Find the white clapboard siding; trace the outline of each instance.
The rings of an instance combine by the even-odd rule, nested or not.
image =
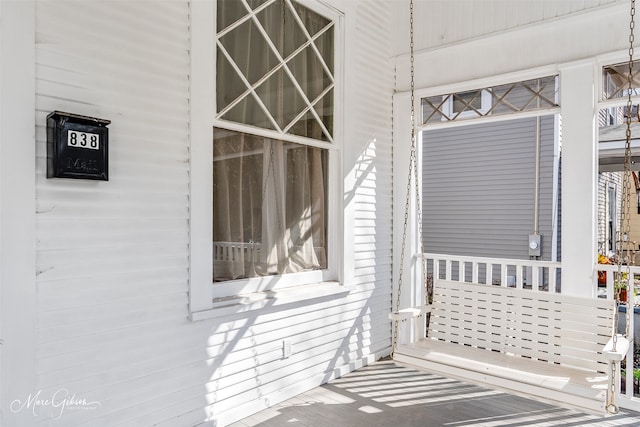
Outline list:
[[[613,3],[618,0],[594,0],[590,1],[572,0],[528,1],[495,0],[489,1],[451,1],[421,0],[415,2],[415,16],[432,17],[426,25],[416,25],[415,30],[415,50],[434,48],[495,33],[501,32],[514,28],[555,19]],[[402,52],[408,52],[407,34],[398,31],[396,43],[397,51]],[[403,28],[408,25],[408,7],[403,7],[397,15],[396,26]]]
[[[290,339],[296,354],[305,352],[313,340],[329,341],[332,335],[352,326],[341,321],[340,316],[358,317],[358,323],[364,327],[368,338],[372,337],[370,331],[366,331],[366,326],[374,321],[371,312],[375,310],[375,303],[371,311],[367,310],[367,302],[363,301],[353,304],[347,304],[343,313],[339,313],[338,300],[335,307],[318,310],[308,307],[314,311],[312,320],[302,314],[290,319],[297,324],[304,317],[307,324],[306,330],[301,326],[291,329],[281,328],[271,331],[259,324],[255,327],[226,331],[208,338],[209,342],[205,352],[210,357],[227,353],[229,348],[233,348],[234,352],[223,370],[215,371],[208,375],[209,382],[215,380],[218,387],[223,387],[226,381],[232,386],[240,378],[247,380],[253,378],[252,371],[246,371],[246,362],[253,366],[257,360],[262,364],[279,361],[282,357],[282,338]],[[116,387],[119,382],[140,370],[162,374],[165,370],[166,359],[175,358],[176,363],[196,363],[202,359],[202,354],[192,351],[201,337],[197,335],[180,338],[168,337],[160,337],[154,336],[151,340],[141,339],[145,345],[131,346],[128,355],[119,355],[121,362],[110,371],[111,378],[106,384],[96,372],[96,368],[109,369],[108,362],[97,360],[78,366],[71,366],[65,370],[58,370],[42,375],[43,386],[54,388],[62,381],[74,380],[74,388],[81,390],[88,390],[99,385],[108,386],[113,382]],[[378,298],[381,302],[377,309],[382,311],[385,303],[384,298]],[[155,355],[144,358],[144,353],[150,351]],[[337,313],[325,318],[324,313]],[[270,321],[264,324],[270,326],[277,322]],[[312,348],[320,343],[315,343]],[[356,338],[352,336],[349,340]]]
[[[391,151],[391,99],[394,77],[390,59],[391,43],[386,26],[391,7],[385,0],[334,3],[345,12],[346,43],[346,66],[345,122],[342,148],[345,173],[352,171],[357,182],[349,196],[353,214],[353,281],[345,284],[349,292],[197,322],[188,320],[189,262],[189,124],[190,9],[188,0],[146,2],[38,2],[36,6],[36,46],[37,284],[38,288],[37,381],[44,397],[62,388],[101,405],[93,410],[69,411],[56,420],[57,413],[43,409],[36,422],[49,426],[195,426],[207,421],[220,427],[341,375],[389,352],[392,331],[387,316],[391,306],[392,190]],[[46,179],[46,115],[57,110],[110,119],[110,181]],[[282,348],[284,339],[291,343],[292,355],[283,359]]]
[[[122,362],[110,370],[106,385],[104,374],[95,374],[88,378],[71,383],[75,389],[83,390],[101,386],[108,397],[103,403],[111,407],[115,404],[137,402],[141,399],[148,399],[155,389],[168,390],[177,383],[185,390],[191,390],[194,396],[203,389],[202,376],[210,378],[207,389],[216,390],[216,396],[221,397],[231,393],[229,405],[233,407],[237,403],[233,398],[236,394],[225,390],[229,386],[237,387],[238,382],[245,385],[256,384],[255,367],[259,365],[261,374],[267,375],[272,367],[286,371],[290,363],[307,364],[310,356],[327,358],[327,349],[335,348],[335,344],[354,346],[362,351],[368,349],[369,336],[358,337],[349,333],[349,322],[330,323],[331,319],[326,319],[327,327],[310,333],[309,338],[298,343],[295,335],[290,337],[295,353],[283,367],[280,343],[266,343],[252,342],[260,338],[269,339],[267,331],[240,328],[235,336],[224,330],[213,336],[207,337],[205,329],[192,336],[193,343],[187,343],[174,339],[175,349],[157,348],[163,340],[154,339],[158,343],[138,344],[136,352],[128,357],[122,355]],[[321,328],[320,324],[325,324],[324,314],[328,311],[336,312],[336,318],[341,316],[358,319],[356,327],[361,330],[386,326],[379,316],[376,324],[370,324],[367,307],[370,303],[365,297],[359,304],[346,306],[346,312],[337,304],[333,309],[315,310],[316,328]],[[189,351],[197,348],[199,340],[203,339],[222,341],[217,345],[206,350],[213,363],[217,363],[214,355],[228,355],[218,370],[212,372],[202,361],[202,354],[196,351]],[[380,311],[388,306],[388,296],[383,296],[380,304],[373,304],[371,312]],[[264,324],[276,327],[277,321],[266,320],[256,325],[256,329]],[[145,349],[161,356],[144,358]],[[167,364],[178,368],[168,373]],[[107,417],[111,421],[121,415],[117,411],[113,413],[115,418]],[[278,331],[286,336],[287,330],[280,327]],[[92,368],[101,367],[100,362],[96,360]],[[295,316],[291,321],[298,324],[298,320]],[[137,352],[144,357],[136,359]],[[324,355],[315,356],[321,350]],[[86,366],[90,374],[92,366]],[[273,313],[280,317],[284,313]],[[227,351],[231,346],[235,352]],[[245,323],[238,319],[237,324]],[[296,317],[305,317],[302,313]],[[340,327],[346,328],[340,333]],[[385,343],[375,343],[379,346]]]

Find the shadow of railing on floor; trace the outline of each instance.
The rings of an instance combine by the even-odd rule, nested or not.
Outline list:
[[[615,416],[604,418],[527,399],[499,391],[419,371],[387,361],[375,363],[322,386],[271,409],[271,416],[258,422],[247,422],[237,425],[266,427],[287,425],[322,426],[357,426],[361,425],[402,427],[445,426],[459,427],[482,426],[527,426],[540,425],[587,426],[622,425],[640,425],[640,414],[626,411]]]

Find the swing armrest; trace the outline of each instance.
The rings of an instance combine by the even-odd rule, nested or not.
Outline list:
[[[624,359],[628,351],[630,345],[629,340],[624,336],[618,333],[617,338],[617,342],[615,352],[613,348],[613,338],[610,338],[607,344],[603,348],[602,352],[606,359],[610,362],[618,362]]]
[[[420,306],[416,307],[403,309],[398,312],[393,312],[389,314],[389,320],[399,321],[408,320],[419,316],[423,314],[431,312],[431,305]]]
[[[431,306],[418,306],[420,307],[408,308],[389,314],[389,319],[396,322],[398,330],[397,342],[394,342],[394,347],[398,344],[404,345],[413,343],[424,338],[426,333],[424,320],[427,313],[431,311]]]

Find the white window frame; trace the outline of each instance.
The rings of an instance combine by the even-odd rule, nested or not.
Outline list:
[[[339,285],[344,277],[342,260],[343,248],[343,162],[342,158],[343,124],[344,40],[345,22],[343,13],[318,0],[295,0],[300,4],[334,21],[334,74],[335,78],[333,143],[318,141],[292,135],[284,136],[276,132],[216,119],[216,99],[215,86],[216,64],[216,27],[216,2],[192,2],[191,50],[191,139],[190,156],[191,160],[190,201],[190,278],[189,309],[191,320],[198,320],[263,307],[266,301],[275,297],[274,301],[290,302],[345,291]],[[213,140],[215,127],[327,149],[328,153],[327,240],[327,268],[322,270],[220,282],[213,283],[213,232],[212,225],[213,207]]]

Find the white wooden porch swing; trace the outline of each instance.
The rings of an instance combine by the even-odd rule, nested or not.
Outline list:
[[[619,394],[620,363],[630,350],[628,327],[633,310],[627,309],[626,334],[618,334],[618,305],[614,299],[586,298],[536,290],[523,289],[521,283],[510,288],[504,281],[499,285],[467,283],[462,276],[458,282],[433,277],[433,293],[424,306],[400,310],[402,283],[411,183],[415,179],[418,232],[422,236],[421,207],[417,173],[414,84],[413,0],[410,0],[411,140],[410,160],[395,312],[389,315],[393,323],[393,360],[446,376],[476,383],[526,397],[597,414],[616,414],[620,410],[616,400]],[[626,114],[627,127],[623,185],[622,228],[618,254],[630,253],[629,231],[631,179],[631,116]],[[632,112],[632,79],[635,0],[631,0],[630,38],[627,112]],[[426,259],[422,257],[422,283],[426,286]],[[622,255],[618,264],[618,279],[623,276]],[[420,253],[424,253],[422,241],[420,237]],[[627,266],[627,279],[632,276]]]

